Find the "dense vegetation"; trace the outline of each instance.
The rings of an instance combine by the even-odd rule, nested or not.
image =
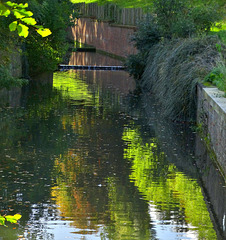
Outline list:
[[[181,119],[195,119],[195,85],[205,79],[205,80],[216,84],[221,90],[226,91],[225,72],[225,46],[223,42],[225,35],[225,31],[217,32],[221,39],[215,35],[209,36],[213,28],[216,28],[218,22],[222,21],[223,15],[222,10],[215,5],[198,3],[191,6],[190,1],[168,0],[153,0],[153,6],[155,15],[151,16],[145,21],[141,23],[132,40],[139,51],[136,55],[132,55],[128,58],[127,65],[130,74],[134,76],[137,81],[137,85],[143,89],[154,92],[161,103],[163,107],[165,116],[174,120]]]
[[[23,51],[23,59],[26,60],[24,66],[26,68],[24,72],[24,77],[31,76],[40,72],[48,71],[52,71],[56,69],[58,64],[62,59],[68,49],[67,38],[67,26],[74,24],[73,19],[76,13],[74,4],[67,0],[22,0],[20,1],[10,1],[13,2],[18,2],[17,6],[25,6],[27,12],[32,13],[27,21],[25,17],[18,19],[15,14],[10,14],[5,16],[3,10],[0,19],[0,25],[1,29],[0,38],[1,39],[0,48],[1,55],[0,60],[0,88],[16,85],[23,83],[21,80],[15,79],[11,71],[12,67],[12,57],[14,54],[14,48],[18,49],[16,53]],[[40,29],[40,25],[44,29],[50,29],[51,35],[46,34],[38,35],[37,33]],[[22,23],[24,31],[17,27],[24,18],[26,22]],[[18,5],[20,2],[22,5]],[[5,1],[0,1],[4,3]]]
[[[103,5],[109,3],[117,4],[118,6],[126,8],[137,8],[139,7],[149,9],[153,8],[153,4],[154,0],[125,0],[127,1],[119,0],[71,0],[71,2],[76,3],[80,3],[84,2],[88,4],[89,3],[97,3],[101,5]],[[211,4],[211,3],[216,5],[217,4],[220,6],[224,6],[225,2],[224,0],[206,0],[205,3],[207,4]],[[189,0],[187,1],[190,5],[197,4],[195,5],[204,3],[203,2],[203,0]]]

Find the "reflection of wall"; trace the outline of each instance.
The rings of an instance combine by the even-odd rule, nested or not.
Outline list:
[[[21,88],[19,87],[13,87],[9,90],[5,89],[0,90],[0,107],[6,106],[15,107],[20,106],[21,102]]]
[[[53,73],[51,72],[45,72],[43,73],[42,73],[38,75],[33,76],[32,79],[32,83],[38,86],[41,85],[48,85],[52,86],[53,84]]]
[[[85,71],[85,75],[81,74],[81,76],[83,76],[86,78],[86,82],[90,84],[94,84],[98,82],[98,83],[101,87],[115,89],[120,91],[120,93],[125,95],[129,94],[129,92],[134,90],[135,88],[135,81],[131,78],[127,72],[123,71]]]
[[[213,149],[215,153],[217,158],[217,162],[220,166],[221,169],[226,177],[226,110],[225,105],[226,107],[226,101],[223,96],[220,96],[220,92],[214,88],[203,88],[200,86],[198,86],[198,101],[197,118],[197,122],[202,125],[202,129],[205,136],[209,136],[210,140],[210,144]]]
[[[87,18],[79,18],[76,26],[71,28],[71,32],[70,37],[73,40],[95,46],[97,49],[111,53],[120,56],[125,57],[128,55],[137,52],[130,41],[130,37],[134,32],[135,27],[128,27],[122,26],[112,25],[107,22],[99,22],[99,21]]]
[[[10,68],[12,76],[17,77],[22,77],[22,61],[21,54],[18,49],[16,50],[14,50],[11,55],[10,60]]]
[[[207,195],[207,199],[206,200],[211,202],[211,203],[213,210],[209,209],[210,212],[214,212],[211,217],[216,229],[218,234],[219,238],[221,237],[226,239],[226,228],[225,230],[226,222],[226,189],[222,187],[225,183],[223,178],[220,175],[212,161],[208,155],[207,150],[204,144],[198,136],[197,135],[196,140],[195,155],[198,157],[196,163],[202,174],[203,188],[204,186],[205,191],[205,195]],[[216,227],[216,225],[220,226],[221,230],[220,231],[218,227]]]
[[[22,77],[22,60],[21,56],[20,49],[15,46],[9,46],[10,50],[0,49],[0,65],[5,65],[9,67],[10,73],[11,73],[13,77],[20,78]],[[9,63],[5,63],[8,61],[5,59],[9,59]]]
[[[82,65],[107,66],[120,66],[122,65],[121,61],[95,52],[72,52],[70,58],[68,65]]]

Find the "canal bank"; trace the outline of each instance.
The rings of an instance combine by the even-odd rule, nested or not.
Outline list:
[[[197,114],[197,122],[198,126],[202,125],[205,129],[203,138],[204,138],[210,152],[212,152],[216,163],[220,169],[221,172],[224,177],[226,176],[226,132],[225,128],[226,124],[225,107],[221,107],[216,99],[219,95],[220,102],[225,105],[226,99],[222,97],[222,92],[220,92],[214,96],[212,96],[211,89],[209,90],[198,85],[197,88]],[[98,49],[113,54],[125,57],[136,52],[137,51],[129,39],[133,35],[136,28],[133,26],[129,26],[111,25],[111,23],[105,21],[103,22],[94,18],[82,18],[78,20],[78,25],[72,28],[70,37],[75,41],[80,41],[94,46]]]
[[[224,96],[224,92],[220,91],[216,88],[208,88],[198,83],[197,88],[197,124],[201,135],[212,157],[225,179],[226,175],[226,99]]]

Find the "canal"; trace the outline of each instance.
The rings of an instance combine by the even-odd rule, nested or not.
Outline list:
[[[8,227],[0,226],[0,240],[29,239],[57,240],[68,239],[156,240],[195,239],[225,239],[225,220],[226,198],[225,183],[206,153],[201,141],[196,135],[193,128],[184,123],[172,123],[161,118],[161,109],[149,94],[138,96],[131,94],[135,88],[135,82],[123,71],[87,71],[69,70],[47,75],[49,85],[33,84],[23,89],[5,95],[7,99],[0,109],[0,215],[12,215],[19,213],[22,217],[17,224],[6,223]],[[92,64],[94,53],[73,53],[70,60],[71,64]],[[116,60],[104,57],[104,63],[117,65]],[[46,76],[42,75],[38,80],[43,83]]]

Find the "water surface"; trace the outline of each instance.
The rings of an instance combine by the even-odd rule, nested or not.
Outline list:
[[[204,180],[213,176],[216,171],[200,170],[203,166],[194,154],[195,136],[186,133],[185,128],[178,125],[171,125],[158,118],[159,107],[155,104],[149,109],[143,109],[146,98],[140,99],[131,95],[134,88],[134,83],[125,72],[91,71],[54,72],[53,86],[33,87],[23,91],[19,106],[0,108],[0,215],[20,213],[22,217],[18,224],[8,224],[8,229],[0,225],[0,239],[8,240],[21,239],[112,239],[139,240],[172,239],[223,239],[224,231],[225,184],[218,174],[215,178],[219,185],[214,194],[219,197],[220,202],[209,202],[212,196]],[[216,208],[222,209],[218,215]]]

